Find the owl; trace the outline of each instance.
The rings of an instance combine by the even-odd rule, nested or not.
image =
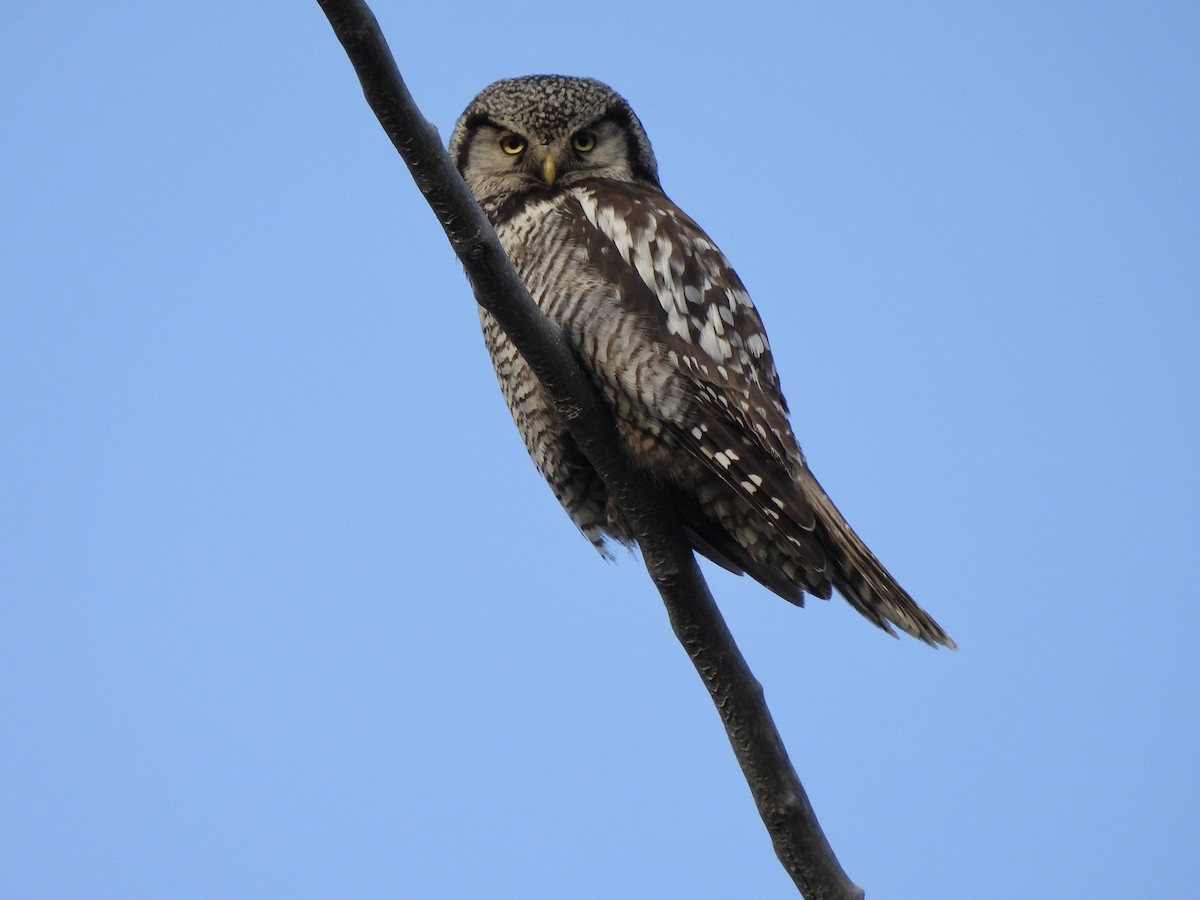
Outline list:
[[[635,468],[668,489],[693,550],[734,573],[747,574],[778,595],[800,606],[806,594],[828,599],[833,588],[866,618],[893,635],[895,627],[933,645],[955,646],[946,633],[900,586],[855,533],[810,470],[789,423],[787,406],[760,316],[735,271],[708,235],[663,193],[651,144],[637,116],[624,99],[598,80],[560,76],[531,76],[499,81],[480,92],[458,120],[450,142],[450,154],[538,307],[558,326],[613,414],[622,451]],[[574,523],[603,554],[608,540],[631,547],[634,537],[601,479],[574,442],[533,372],[490,314],[480,309],[482,332],[506,401],[531,458]]]

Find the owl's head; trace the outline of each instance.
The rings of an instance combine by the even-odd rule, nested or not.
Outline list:
[[[656,163],[650,143],[640,122],[626,101],[608,86],[592,79],[547,75],[501,80],[479,93],[458,120],[450,142],[450,155],[479,201],[534,187],[567,187],[581,179],[594,177],[659,186]]]

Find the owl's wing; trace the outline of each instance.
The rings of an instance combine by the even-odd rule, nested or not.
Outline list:
[[[775,566],[755,560],[740,537],[741,550],[712,534],[702,534],[696,546],[712,558],[741,568],[784,597],[799,603],[798,588],[828,599],[833,585],[858,611],[891,634],[895,625],[926,642],[954,647],[954,642],[892,577],[845,520],[807,466],[787,420],[787,410],[762,324],[742,283],[725,258],[698,225],[659,192],[645,186],[596,182],[575,191],[584,216],[574,218],[573,243],[620,308],[620,319],[636,321],[647,339],[636,343],[659,346],[657,352],[644,355],[652,371],[668,360],[667,374],[637,370],[622,385],[625,403],[670,428],[676,444],[702,463],[750,507],[771,523],[770,534],[751,533],[749,543],[782,534],[804,565]],[[662,385],[677,384],[680,396],[651,395],[656,407],[649,409],[638,385],[651,375]],[[605,378],[604,366],[593,366],[593,376]]]
[[[624,317],[636,318],[650,339],[662,347],[686,396],[660,406],[673,428],[675,442],[700,461],[792,541],[808,564],[804,587],[819,596],[830,596],[830,576],[825,550],[814,532],[817,516],[796,479],[806,466],[787,419],[787,409],[761,320],[742,283],[720,251],[694,221],[660,193],[640,186],[601,182],[577,190],[584,217],[572,236],[592,267],[614,289]],[[631,402],[641,399],[633,392]]]

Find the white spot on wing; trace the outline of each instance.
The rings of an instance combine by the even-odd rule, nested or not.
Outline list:
[[[701,349],[715,360],[723,361],[729,357],[729,343],[718,336],[715,325],[716,320],[710,316],[706,320],[700,333],[698,342]]]

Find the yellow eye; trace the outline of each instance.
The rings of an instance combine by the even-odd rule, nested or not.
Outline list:
[[[524,139],[517,135],[513,134],[508,134],[501,138],[499,143],[502,150],[509,155],[519,155],[526,147],[526,143]]]
[[[594,134],[588,131],[581,131],[572,137],[572,146],[577,151],[585,153],[591,151],[596,146],[596,139]]]

